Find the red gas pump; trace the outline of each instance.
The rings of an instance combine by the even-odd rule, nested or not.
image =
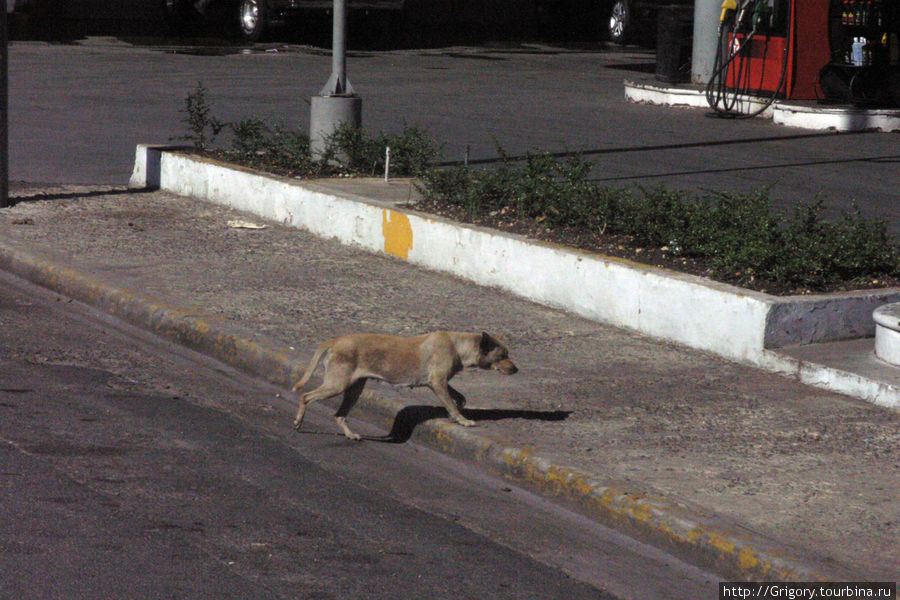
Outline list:
[[[707,88],[707,97],[711,106],[718,112],[735,116],[752,116],[761,112],[777,98],[810,100],[823,97],[817,85],[820,70],[831,60],[829,37],[829,0],[724,0],[721,18],[719,44],[713,75]],[[749,95],[759,96],[764,106],[751,112],[746,111],[734,112],[737,102]]]

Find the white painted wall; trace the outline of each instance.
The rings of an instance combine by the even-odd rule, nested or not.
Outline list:
[[[880,303],[900,300],[900,290],[781,298],[754,292],[700,278],[579,251],[567,249],[479,227],[469,226],[324,188],[313,183],[269,176],[168,150],[139,145],[131,183],[133,187],[158,186],[171,192],[223,204],[375,252],[387,252],[423,266],[453,274],[480,284],[498,287],[539,303],[562,308],[591,319],[634,330],[758,366],[771,362],[765,348],[873,335],[871,310]],[[411,242],[407,252],[398,253],[391,244]]]

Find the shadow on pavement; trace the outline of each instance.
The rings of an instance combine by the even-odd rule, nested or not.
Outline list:
[[[66,191],[64,189],[58,192],[38,191],[29,194],[27,190],[12,190],[9,199],[11,205],[27,202],[46,201],[89,198],[91,197],[120,195],[127,192],[132,194],[151,193],[155,191],[151,189],[131,189],[124,187],[115,187],[110,189],[88,190],[90,191],[80,190]]]
[[[408,441],[417,426],[432,419],[447,418],[447,411],[443,407],[422,405],[406,407],[397,414],[391,430],[388,435],[375,440],[391,443],[404,443]],[[565,421],[570,415],[572,411],[547,411],[508,409],[463,409],[463,413],[465,417],[477,422],[494,421],[510,419],[538,420],[552,422]]]

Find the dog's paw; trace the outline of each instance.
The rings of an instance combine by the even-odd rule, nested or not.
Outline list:
[[[362,436],[358,434],[350,432],[351,433],[345,433],[345,437],[350,440],[353,441],[360,441],[362,440]]]
[[[477,425],[476,422],[465,418],[461,418],[456,420],[457,423],[462,426],[467,427],[474,427]]]

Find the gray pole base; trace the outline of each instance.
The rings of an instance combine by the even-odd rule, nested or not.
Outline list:
[[[694,19],[691,82],[698,84],[707,84],[712,77],[718,43],[718,30],[721,11],[721,0],[696,0],[694,7]]]
[[[310,147],[313,158],[320,159],[326,150],[328,140],[338,129],[343,122],[354,128],[359,128],[361,124],[362,101],[361,97],[354,95],[334,95],[332,96],[313,96],[311,102],[310,135]]]

